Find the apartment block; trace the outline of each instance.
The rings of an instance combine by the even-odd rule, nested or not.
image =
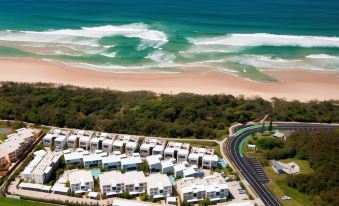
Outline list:
[[[37,183],[42,184],[48,181],[57,168],[62,154],[57,152],[45,152],[44,150],[40,150],[40,151],[35,152],[35,156],[34,158],[24,170],[22,173],[22,178],[23,176],[24,180]]]
[[[99,179],[100,188],[101,192],[102,193],[106,195],[106,197],[110,197],[115,196],[124,192],[128,192],[131,195],[138,195],[143,193],[146,192],[147,184],[146,178],[143,172],[138,171],[134,171],[123,173],[122,173],[118,171],[109,171],[111,172],[107,172],[100,174]]]
[[[78,130],[74,130],[72,134],[68,137],[67,142],[67,147],[70,148],[83,148],[84,150],[88,150],[90,147],[90,141],[92,137],[94,134],[94,132],[92,131]]]
[[[8,135],[6,140],[1,144],[0,145],[0,167],[2,168],[6,167],[12,163],[17,161],[27,149],[31,146],[34,141],[34,137],[41,131],[34,130],[29,128],[22,128],[17,130],[16,129],[16,133]]]
[[[112,134],[100,132],[96,132],[92,139],[90,141],[90,151],[101,150],[103,149],[103,142],[107,139],[112,141],[113,144],[114,136],[113,134]],[[112,151],[106,151],[109,153]]]
[[[125,135],[119,134],[113,144],[113,151],[115,152],[126,153],[127,156],[133,156],[133,154],[136,150],[138,145],[138,141],[139,137],[135,136],[127,135]]]
[[[68,178],[70,185],[70,187],[71,191],[77,193],[75,194],[79,194],[87,192],[92,191],[94,187],[94,182],[93,177],[90,171],[82,170],[74,170],[68,174]]]
[[[164,148],[165,150],[166,141],[161,139],[150,138],[146,138],[142,144],[141,143],[140,149],[140,153],[141,157],[144,157],[152,155],[159,155],[163,156]]]
[[[147,162],[150,170],[152,172],[161,171],[162,167],[160,159],[161,157],[161,155],[150,155],[152,156],[147,156],[146,159]]]
[[[168,142],[167,146],[164,152],[164,157],[165,159],[174,158],[178,161],[176,162],[182,162],[187,161],[188,156],[189,152],[190,144],[186,143],[174,142]]]
[[[186,201],[189,203],[196,203],[203,200],[208,198],[211,202],[222,202],[227,200],[228,195],[229,191],[228,186],[225,179],[219,174],[214,175],[201,178],[184,178],[177,181],[177,189],[179,194],[182,201]]]
[[[217,167],[218,160],[218,156],[216,155],[214,155],[214,149],[212,148],[205,148],[193,147],[191,150],[191,152],[188,157],[188,161],[190,164],[195,165],[199,167],[203,167],[205,169],[211,169]]]
[[[147,178],[146,176],[147,186],[147,194],[151,196],[152,198],[157,199],[164,198],[172,195],[172,185],[170,181],[167,176],[168,175],[157,173],[153,174],[150,174]]]

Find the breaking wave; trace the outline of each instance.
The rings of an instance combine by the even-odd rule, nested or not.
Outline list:
[[[196,45],[214,45],[237,46],[245,47],[248,46],[288,46],[311,47],[339,47],[339,37],[333,37],[311,36],[285,35],[280,35],[264,33],[256,33],[254,34],[232,34],[221,36],[213,37],[209,37],[187,38],[190,42]]]

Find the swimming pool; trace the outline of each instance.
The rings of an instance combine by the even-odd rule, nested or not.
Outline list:
[[[172,185],[176,185],[176,181],[174,177],[172,176],[168,176],[168,178],[170,181]]]
[[[91,173],[93,177],[99,177],[99,176],[101,172],[100,173],[100,169],[93,169],[95,170],[90,170]]]

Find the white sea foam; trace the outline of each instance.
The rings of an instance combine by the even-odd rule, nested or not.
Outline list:
[[[238,46],[289,46],[312,47],[339,47],[339,37],[333,37],[311,36],[285,35],[281,35],[262,33],[256,33],[252,34],[231,34],[222,36],[212,37],[188,38],[190,42],[196,45],[215,45]]]
[[[113,57],[116,57],[116,52],[104,52],[100,54],[107,57],[115,58]]]
[[[12,30],[0,31],[0,41],[15,42],[20,46],[32,44],[48,44],[49,48],[62,46],[72,48],[88,54],[92,54],[105,53],[102,55],[107,55],[106,50],[115,46],[113,45],[100,45],[99,40],[104,37],[116,36],[121,35],[130,38],[138,38],[142,41],[138,48],[143,49],[149,47],[159,48],[168,41],[166,34],[161,31],[150,29],[148,25],[141,23],[130,24],[117,26],[110,25],[95,27],[83,27],[79,29],[63,29],[57,30],[35,31],[16,31]],[[56,53],[53,50],[51,54]]]
[[[174,54],[167,52],[166,52],[162,50],[157,50],[153,52],[149,54],[148,54],[146,58],[148,58],[156,62],[166,62],[170,63],[174,62],[174,61],[176,57]]]
[[[307,56],[306,57],[306,58],[315,59],[339,59],[339,57],[337,56],[333,56],[325,54],[312,54]]]
[[[274,58],[269,56],[253,55],[243,55],[239,56],[235,56],[229,57],[224,59],[225,61],[236,62],[241,64],[250,65],[260,69],[296,69],[301,68],[299,69],[318,70],[325,70],[324,65],[321,66],[317,64],[299,59],[290,59]]]

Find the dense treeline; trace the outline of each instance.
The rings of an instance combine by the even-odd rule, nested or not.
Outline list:
[[[339,130],[334,132],[303,133],[296,133],[289,137],[290,140],[288,146],[289,153],[299,156],[299,158],[304,158],[309,160],[311,166],[315,172],[314,174],[290,176],[286,179],[289,186],[293,187],[304,193],[318,195],[330,205],[336,206],[339,205],[339,198],[338,194],[339,190]]]
[[[178,137],[217,138],[226,133],[229,125],[234,122],[245,122],[260,119],[266,114],[271,113],[279,120],[289,121],[293,120],[300,121],[339,122],[339,107],[332,101],[301,103],[297,101],[289,102],[282,100],[274,99],[274,109],[272,109],[272,103],[259,98],[246,99],[242,97],[235,97],[231,95],[198,95],[185,93],[176,95],[157,95],[151,92],[142,91],[138,92],[123,92],[100,89],[91,89],[68,86],[58,86],[43,84],[31,84],[3,83],[0,89],[0,118],[26,121],[38,124],[54,125],[60,127],[67,127],[100,130],[110,132],[129,133],[133,134]]]

